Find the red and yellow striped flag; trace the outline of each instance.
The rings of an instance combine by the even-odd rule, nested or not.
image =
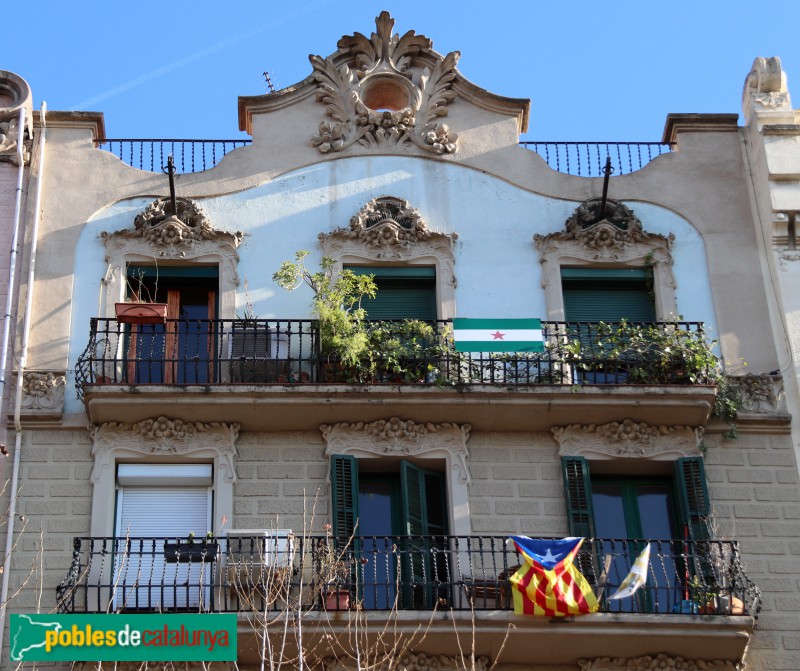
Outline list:
[[[526,561],[511,578],[515,613],[554,617],[594,613],[600,608],[590,585],[573,563],[584,538],[568,538],[560,540],[534,539],[523,536],[511,536],[517,550]]]

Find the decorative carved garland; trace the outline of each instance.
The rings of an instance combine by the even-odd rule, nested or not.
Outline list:
[[[88,427],[93,444],[92,452],[95,462],[91,477],[95,483],[112,467],[113,453],[124,450],[140,454],[161,456],[186,455],[203,451],[210,451],[220,458],[226,482],[236,482],[234,463],[236,454],[235,443],[239,436],[240,424],[216,422],[209,423],[189,422],[160,416],[133,423],[109,422]]]
[[[745,667],[742,663],[725,660],[713,660],[685,659],[681,657],[672,657],[662,653],[655,656],[645,656],[634,658],[612,658],[608,657],[591,659],[578,659],[579,671],[618,671],[622,670],[631,671],[739,671]]]
[[[667,426],[663,425],[655,426],[625,418],[622,422],[613,422],[601,425],[585,425],[575,424],[553,427],[551,431],[559,447],[559,456],[582,456],[593,459],[631,458],[658,461],[670,461],[684,457],[701,455],[700,446],[704,431],[702,427],[692,427],[684,425]]]
[[[457,469],[459,481],[467,485],[470,480],[467,465],[468,452],[467,443],[471,429],[470,424],[442,423],[438,424],[430,423],[421,424],[410,420],[402,420],[397,417],[393,417],[388,420],[380,420],[369,423],[360,422],[354,423],[341,422],[331,425],[321,425],[320,430],[322,437],[326,444],[325,455],[344,454],[387,456],[412,456],[439,451],[450,454],[454,461],[453,468]]]
[[[489,658],[485,656],[479,656],[472,660],[468,657],[464,657],[440,655],[427,655],[423,653],[408,652],[397,657],[389,657],[382,663],[373,666],[377,671],[457,671],[461,669],[470,669],[470,671],[485,671],[489,666]],[[340,660],[334,657],[329,657],[322,660],[322,667],[324,671],[352,671],[357,667],[351,662]]]
[[[432,50],[432,40],[411,30],[401,36],[392,34],[394,20],[385,10],[376,19],[376,32],[369,38],[360,33],[342,37],[338,43],[339,51],[331,57],[309,56],[317,86],[317,100],[325,105],[326,119],[320,123],[317,135],[312,138],[312,145],[323,153],[342,151],[356,143],[369,147],[397,146],[411,144],[433,154],[448,154],[456,152],[458,136],[438,120],[447,115],[447,105],[456,97],[451,87],[460,53],[452,52],[443,57]],[[401,99],[405,104],[398,110],[375,110],[368,107],[370,91],[390,90],[393,97]]]

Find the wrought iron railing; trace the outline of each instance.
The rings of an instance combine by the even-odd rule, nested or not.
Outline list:
[[[594,177],[603,176],[602,168],[605,164],[606,156],[610,157],[614,175],[628,174],[641,168],[654,158],[672,150],[674,144],[654,142],[570,142],[524,141],[519,144],[536,152],[556,171],[583,177]],[[177,173],[191,173],[211,169],[229,152],[237,148],[251,144],[251,139],[212,140],[169,139],[105,139],[95,141],[96,147],[110,152],[132,167],[151,172],[162,172],[165,168],[168,155],[173,154]]]
[[[356,365],[344,365],[333,355],[323,351],[316,320],[167,320],[164,324],[129,325],[110,318],[91,319],[89,343],[76,365],[76,381],[80,394],[86,385],[111,384],[204,384],[376,383],[449,385],[470,384],[494,384],[507,386],[601,384],[707,384],[713,381],[716,363],[700,322],[613,323],[591,322],[542,322],[544,351],[499,354],[455,351],[450,322],[380,321],[368,322],[369,355]]]
[[[525,562],[503,536],[375,536],[350,538],[344,547],[336,547],[329,537],[295,536],[266,531],[263,535],[197,540],[158,537],[136,538],[74,538],[72,563],[56,591],[59,613],[92,613],[126,611],[212,611],[241,612],[335,610],[508,610],[513,609],[513,588],[510,579]],[[757,616],[760,608],[759,591],[741,569],[737,542],[725,540],[700,541],[605,539],[587,539],[576,559],[578,569],[588,581],[600,604],[600,611],[622,613],[742,615]],[[647,542],[651,544],[646,585],[632,597],[609,600],[624,579],[637,555]]]
[[[665,153],[671,153],[674,143],[644,142],[552,142],[526,141],[519,144],[536,152],[556,171],[583,177],[602,177],[606,159],[610,159],[612,170],[612,176],[628,174],[641,169],[653,159]]]

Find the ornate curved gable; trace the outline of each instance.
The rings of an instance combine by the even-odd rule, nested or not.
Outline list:
[[[325,106],[325,117],[311,143],[322,153],[342,151],[355,144],[378,147],[411,144],[432,154],[450,154],[457,150],[458,135],[440,121],[448,112],[447,106],[456,96],[452,88],[460,52],[452,52],[443,57],[432,50],[432,40],[411,30],[401,36],[391,33],[395,22],[385,10],[376,19],[376,31],[368,38],[360,33],[342,37],[338,43],[339,52],[328,58],[313,55],[309,57],[317,87],[317,100]]]

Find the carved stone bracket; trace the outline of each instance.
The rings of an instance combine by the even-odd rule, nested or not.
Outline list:
[[[393,417],[388,420],[380,420],[369,423],[360,422],[354,423],[343,422],[332,425],[320,425],[320,431],[326,444],[325,455],[342,454],[351,454],[357,456],[448,456],[461,484],[468,484],[470,479],[466,461],[468,456],[467,444],[471,428],[469,424],[444,423],[437,424],[431,423],[422,424]]]
[[[238,437],[240,428],[239,424],[190,422],[160,416],[134,423],[109,422],[90,427],[90,433],[93,444],[92,453],[95,461],[91,479],[96,482],[113,470],[113,461],[120,453],[157,456],[191,456],[197,458],[212,456],[218,458],[218,467],[226,482],[232,483],[236,480],[234,461],[236,454],[235,443]]]
[[[66,378],[66,371],[24,371],[23,376],[22,389],[21,410],[23,418],[31,420],[38,420],[59,419],[63,413]],[[16,372],[15,374],[15,383],[10,391],[9,414],[12,415],[16,397]]]
[[[474,661],[467,657],[461,657],[408,652],[397,657],[389,657],[383,662],[375,665],[376,671],[454,671],[467,668],[471,671],[486,671],[489,667],[489,657],[482,656],[476,657]],[[333,657],[322,659],[322,667],[324,671],[353,671],[357,668],[354,663],[341,660]]]
[[[753,114],[762,121],[767,121],[771,123],[793,123],[793,113],[789,94],[786,83],[786,76],[782,68],[781,60],[776,57],[769,58],[757,57],[754,61],[751,69],[745,79],[742,96],[742,106],[747,122]]]
[[[582,456],[588,459],[601,460],[624,458],[658,461],[671,461],[682,457],[697,456],[701,454],[700,447],[704,431],[702,427],[692,427],[683,425],[655,426],[625,418],[622,422],[613,422],[601,425],[583,425],[577,424],[553,427],[552,432],[558,446],[560,456]]]
[[[741,671],[744,667],[743,663],[726,660],[710,660],[686,659],[679,657],[672,657],[662,653],[654,656],[645,656],[634,658],[608,658],[582,659],[578,660],[580,671],[715,671]]]
[[[458,135],[438,121],[448,113],[447,106],[457,96],[451,89],[460,53],[452,52],[443,57],[433,51],[431,40],[410,30],[402,36],[392,33],[394,21],[385,10],[376,19],[376,32],[368,38],[360,33],[342,37],[338,43],[339,50],[332,57],[310,56],[314,78],[317,83],[317,100],[325,105],[325,117],[311,143],[322,153],[342,151],[357,143],[369,147],[412,145],[435,154],[448,154],[456,152]]]
[[[787,410],[782,377],[778,375],[765,374],[732,375],[727,378],[729,382],[736,385],[741,395],[741,404],[739,413],[766,415],[787,415]]]

